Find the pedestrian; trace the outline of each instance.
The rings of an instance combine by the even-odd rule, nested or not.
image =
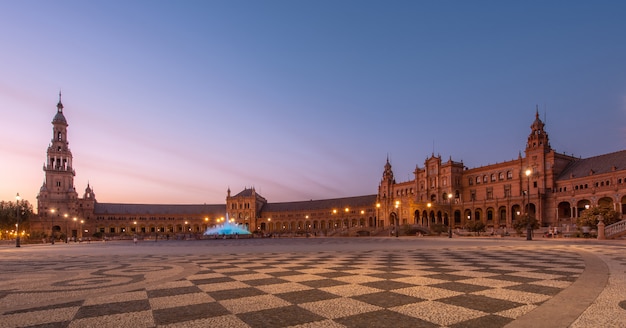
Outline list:
[[[134,236],[133,241],[136,246],[137,243],[137,238],[138,237]]]

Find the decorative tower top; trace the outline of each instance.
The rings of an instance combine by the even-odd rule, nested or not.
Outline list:
[[[55,124],[61,124],[66,126],[68,125],[65,116],[64,118],[63,109],[64,107],[61,100],[61,92],[59,92],[59,101],[57,105],[57,112],[53,119],[52,123]]]
[[[394,178],[392,169],[388,156],[384,167],[383,180],[395,181],[394,180]]]
[[[537,105],[535,119],[531,126],[531,132],[528,138],[527,146],[527,150],[532,149],[540,148],[544,148],[546,151],[550,149],[549,139],[547,134],[544,129],[544,124],[539,117],[538,107]]]

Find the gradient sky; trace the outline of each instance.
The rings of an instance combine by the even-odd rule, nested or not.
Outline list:
[[[433,153],[475,167],[515,159],[524,148],[537,105],[554,149],[583,158],[626,149],[626,1],[129,1],[0,1],[0,104],[3,124],[0,130],[0,200],[14,200],[16,192],[34,204],[44,177],[43,167],[60,89],[69,126],[68,135],[76,169],[75,185],[81,197],[89,181],[99,202],[150,203],[224,203],[229,186],[234,194],[251,185],[271,202],[332,198],[376,193],[388,155],[398,182],[410,179],[411,172]]]

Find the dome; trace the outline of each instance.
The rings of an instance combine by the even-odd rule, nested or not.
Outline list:
[[[62,123],[67,124],[66,118],[64,117],[63,113],[59,111],[54,117],[52,123]]]

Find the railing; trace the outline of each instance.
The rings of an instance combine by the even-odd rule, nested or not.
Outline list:
[[[610,239],[626,233],[626,220],[623,220],[616,223],[609,225],[605,227],[605,238]]]

